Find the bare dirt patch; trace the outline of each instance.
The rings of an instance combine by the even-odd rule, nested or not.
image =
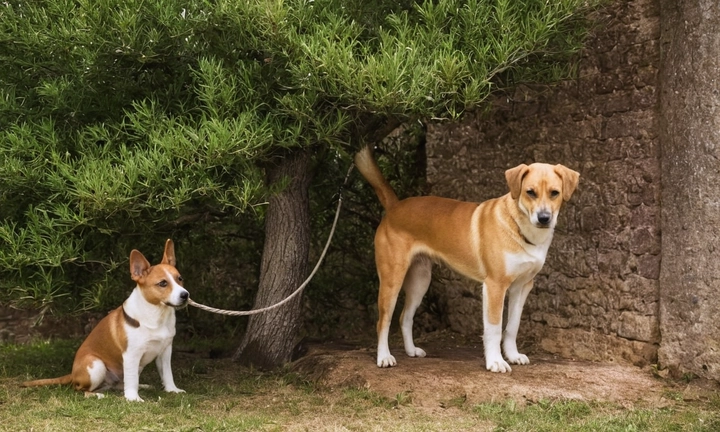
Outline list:
[[[650,368],[641,368],[628,364],[587,362],[560,358],[544,353],[531,353],[531,365],[515,366],[510,374],[489,373],[485,368],[482,345],[476,341],[457,340],[453,337],[440,337],[418,344],[429,352],[426,358],[411,358],[406,356],[400,344],[390,345],[399,365],[383,370],[375,365],[375,349],[349,344],[330,343],[310,345],[307,354],[292,365],[294,370],[321,385],[331,388],[354,387],[367,389],[392,399],[409,398],[415,406],[427,408],[447,407],[466,403],[501,402],[512,400],[521,405],[542,400],[574,400],[612,402],[624,405],[644,403],[654,406],[666,405],[670,393],[689,398],[702,398],[704,390],[696,386],[679,385],[657,377]]]

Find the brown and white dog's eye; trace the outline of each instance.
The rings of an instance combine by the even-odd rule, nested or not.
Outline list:
[[[537,196],[536,191],[535,193],[534,189],[528,189],[526,193],[527,193],[527,195],[533,198],[536,198]]]
[[[560,192],[556,190],[552,190],[550,194],[551,197],[554,198],[558,197],[560,194]]]
[[[168,286],[168,282],[165,280],[161,280],[161,281],[157,283],[157,285],[163,288]]]

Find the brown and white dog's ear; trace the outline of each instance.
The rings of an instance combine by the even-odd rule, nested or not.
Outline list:
[[[554,169],[557,175],[562,178],[563,186],[563,200],[568,201],[576,189],[579,182],[579,173],[560,164],[556,164]]]
[[[161,262],[163,264],[168,264],[176,267],[176,259],[174,251],[174,242],[169,238],[166,242],[163,258]]]
[[[510,190],[511,196],[513,199],[517,199],[520,196],[522,187],[522,182],[523,178],[529,170],[529,166],[522,164],[514,168],[505,171],[506,180]]]
[[[131,278],[136,282],[143,277],[146,271],[150,268],[150,264],[147,260],[142,253],[135,249],[130,252],[130,268]]]

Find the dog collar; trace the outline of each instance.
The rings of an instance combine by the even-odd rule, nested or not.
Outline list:
[[[140,327],[140,323],[135,319],[128,315],[124,308],[124,306],[121,306],[125,322],[132,327],[136,328]]]
[[[526,243],[532,246],[536,246],[535,244],[531,242],[520,232],[521,237],[522,237],[525,242]]]
[[[514,222],[519,234],[527,245],[536,246],[535,244],[528,240],[528,239],[523,233],[518,222],[513,218],[512,217],[513,222]]]

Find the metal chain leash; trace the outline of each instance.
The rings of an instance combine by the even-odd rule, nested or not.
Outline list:
[[[343,185],[340,190],[337,207],[335,214],[333,223],[327,241],[319,259],[313,270],[304,282],[291,294],[283,300],[273,305],[263,308],[246,311],[234,311],[215,308],[197,303],[191,299],[188,299],[188,304],[203,310],[213,313],[231,316],[248,316],[263,313],[281,306],[288,302],[300,293],[310,282],[319,268],[328,250],[337,225],[342,204],[342,190],[346,185],[354,167],[354,163],[348,170]]]

